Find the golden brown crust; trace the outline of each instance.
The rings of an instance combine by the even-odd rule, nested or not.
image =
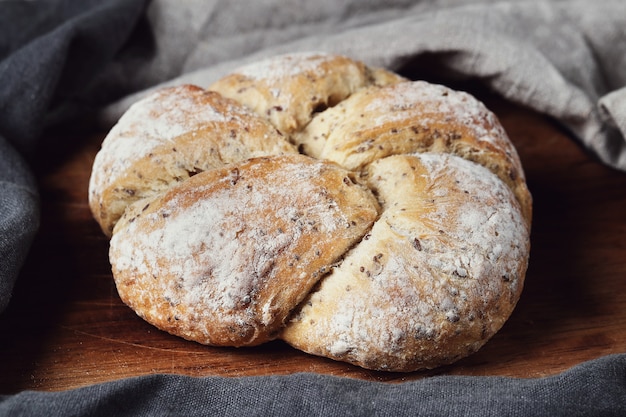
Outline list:
[[[168,189],[171,185],[183,181],[199,172],[257,156],[297,152],[274,127],[239,104],[216,93],[204,90],[196,86],[185,85],[161,90],[140,101],[130,108],[106,137],[100,151],[96,157],[90,181],[89,200],[94,217],[100,224],[105,234],[110,236],[114,225],[128,205],[136,201],[154,196]]]
[[[532,208],[531,197],[526,185],[523,169],[517,153],[495,115],[480,102],[469,94],[452,90],[444,86],[419,81],[399,83],[383,87],[372,86],[359,91],[326,112],[316,115],[303,131],[295,136],[295,142],[311,156],[334,161],[349,169],[358,170],[375,160],[391,155],[431,151],[441,153],[452,153],[485,166],[492,171],[513,190],[521,205],[526,218],[530,223]]]
[[[401,371],[429,368],[452,362],[478,350],[502,325],[513,309],[521,293],[529,248],[527,226],[512,192],[487,169],[453,155],[425,153],[413,155],[399,155],[377,160],[368,167],[368,186],[380,196],[383,212],[368,234],[322,282],[318,289],[310,294],[285,328],[280,337],[297,348],[311,353],[349,362],[370,369]]]
[[[162,329],[185,338],[207,344],[232,346],[255,345],[275,338],[285,319],[333,263],[368,231],[378,214],[377,202],[369,190],[352,182],[350,172],[330,163],[299,155],[287,155],[251,159],[238,164],[201,173],[171,188],[163,195],[149,202],[138,204],[126,213],[116,227],[111,243],[110,257],[118,291],[123,300],[149,322]]]
[[[370,85],[386,85],[402,81],[405,79],[384,69],[372,69],[362,63],[343,56],[318,53],[302,53],[285,55],[264,60],[241,68],[214,83],[209,89],[236,100],[269,120],[282,132],[289,135],[300,130],[309,123],[313,115],[344,100],[357,90]]]
[[[122,299],[142,317],[165,331],[209,345],[244,346],[281,338],[298,349],[376,370],[409,371],[450,363],[479,349],[505,323],[520,296],[528,261],[532,200],[517,153],[494,114],[470,95],[424,82],[413,82],[381,69],[374,69],[345,57],[311,53],[277,57],[238,70],[213,85],[211,92],[190,86],[161,91],[132,108],[107,138],[95,162],[90,185],[90,204],[105,233],[113,232],[110,255],[115,281]]]

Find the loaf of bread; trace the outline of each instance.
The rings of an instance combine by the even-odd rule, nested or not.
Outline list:
[[[218,346],[252,346],[279,338],[299,350],[375,370],[406,372],[449,364],[478,350],[504,325],[520,297],[528,264],[532,201],[517,152],[494,114],[469,94],[423,81],[413,81],[342,56],[319,53],[301,53],[274,57],[236,70],[206,89],[187,85],[161,89],[133,105],[107,136],[94,162],[89,191],[90,208],[105,234],[111,237],[109,257],[120,298],[140,316],[164,331],[204,344]]]

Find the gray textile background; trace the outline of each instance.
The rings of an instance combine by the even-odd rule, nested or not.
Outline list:
[[[0,135],[0,194],[0,313],[8,305],[14,284],[22,264],[27,255],[31,243],[39,226],[39,202],[35,179],[22,157],[8,144],[4,138]]]
[[[206,86],[232,68],[266,56],[294,51],[313,50],[341,53],[409,75],[419,75],[445,81],[474,79],[508,99],[553,117],[605,164],[626,171],[626,0],[582,1],[341,0],[182,0],[55,0],[51,1],[0,1],[0,236],[0,312],[8,305],[14,284],[38,228],[40,206],[31,164],[47,128],[69,129],[68,121],[86,130],[111,125],[131,103],[155,87],[186,82]],[[214,410],[227,414],[330,415],[339,413],[391,415],[626,415],[626,354],[594,360],[553,378],[524,380],[502,378],[438,377],[397,385],[380,384],[307,374],[279,377],[193,379],[179,376],[148,376],[54,394],[30,392],[0,397],[0,415],[201,415]]]
[[[80,1],[63,0],[46,2],[0,1],[0,313],[8,306],[14,284],[39,226],[39,197],[36,183],[28,163],[36,151],[43,131],[47,126],[69,120],[80,109],[97,108],[97,104],[105,103],[110,94],[121,90],[113,88],[103,89],[97,81],[102,67],[111,62],[125,43],[143,10],[145,0]],[[68,145],[59,143],[61,150]]]
[[[5,398],[0,397],[0,415],[54,417],[68,416],[115,417],[138,416],[154,417],[165,416],[283,416],[287,417],[342,416],[378,416],[401,417],[407,416],[492,417],[527,417],[534,416],[557,417],[623,417],[626,413],[626,356],[611,356],[583,364],[557,376],[540,379],[514,379],[495,377],[457,377],[443,376],[399,384],[389,384],[310,374],[296,374],[287,376],[232,378],[197,378],[169,375],[148,376],[92,386],[67,392],[47,394],[28,392]]]

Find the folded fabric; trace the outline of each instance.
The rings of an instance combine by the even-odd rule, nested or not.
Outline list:
[[[0,121],[0,313],[6,308],[16,279],[39,225],[39,202],[37,189],[28,161],[34,153],[46,127],[64,122],[78,123],[77,116],[85,116],[85,108],[94,107],[113,97],[111,93],[119,90],[103,89],[98,83],[98,77],[105,75],[99,70],[110,62],[127,40],[143,10],[146,1],[76,1],[65,0],[52,2],[0,2]],[[59,142],[60,149],[67,146]]]
[[[111,382],[63,392],[49,393],[27,391],[16,395],[0,397],[0,415],[53,417],[58,416],[117,416],[217,416],[234,415],[251,416],[264,415],[293,417],[302,416],[482,416],[512,416],[581,417],[598,416],[609,417],[626,415],[626,355],[606,357],[580,365],[562,374],[547,378],[521,379],[498,377],[464,377],[442,376],[397,384],[374,382],[307,373],[289,375],[235,378],[215,377],[196,378],[173,375],[153,375]]]
[[[0,207],[2,215],[0,217],[0,266],[0,311],[4,310],[8,304],[13,286],[23,261],[26,257],[31,243],[39,226],[39,203],[35,180],[23,158],[0,136],[0,189]]]

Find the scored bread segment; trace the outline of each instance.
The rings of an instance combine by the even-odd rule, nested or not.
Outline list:
[[[203,172],[169,189],[165,194],[149,203],[135,203],[117,224],[111,241],[110,254],[114,277],[120,297],[143,318],[161,329],[204,344],[233,346],[254,345],[273,339],[289,314],[328,269],[367,232],[378,215],[378,203],[370,191],[352,181],[350,172],[330,163],[299,155],[287,155],[252,159],[226,167]]]
[[[106,235],[110,236],[115,224],[128,205],[139,200],[152,197],[168,189],[171,185],[183,181],[199,172],[258,156],[293,153],[297,153],[296,149],[269,123],[238,103],[196,86],[184,85],[160,90],[134,104],[123,116],[106,137],[95,159],[89,186],[89,203],[95,218]]]
[[[211,85],[209,89],[236,100],[270,121],[283,133],[289,135],[300,130],[309,123],[313,115],[335,105],[348,97],[357,90],[370,85],[385,85],[405,81],[403,77],[383,69],[371,68],[359,62],[337,54],[308,53],[290,54],[269,58],[240,68]]]
[[[522,290],[529,250],[529,231],[514,195],[499,179],[484,167],[451,154],[422,154],[393,156],[375,161],[368,169],[368,185],[378,194],[382,204],[382,215],[364,238],[303,302],[281,334],[281,338],[295,347],[310,353],[349,362],[365,368],[392,371],[408,371],[447,364],[476,351],[499,330],[512,311]]]
[[[431,151],[441,153],[452,153],[485,166],[492,171],[513,190],[521,205],[527,221],[531,220],[531,197],[526,185],[523,169],[517,153],[496,116],[471,95],[442,86],[420,81],[398,83],[382,87],[374,86],[359,90],[336,106],[316,116],[302,131],[294,136],[295,143],[313,157],[335,161],[347,169],[358,170],[375,160],[391,155]]]

